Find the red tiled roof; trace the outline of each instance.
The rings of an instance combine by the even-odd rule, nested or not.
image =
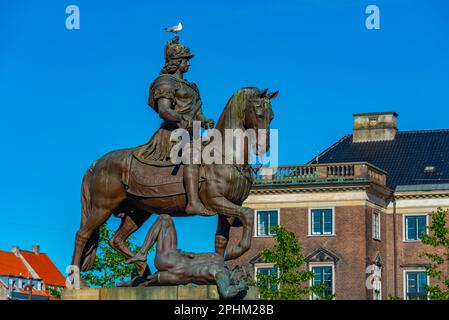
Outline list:
[[[41,253],[38,255],[32,252],[28,251],[20,250],[21,254],[43,281],[46,285],[63,286],[65,287],[65,278],[61,272],[57,268],[45,253]]]
[[[18,276],[29,277],[30,275],[28,270],[21,260],[13,252],[0,251],[0,275],[9,275]]]

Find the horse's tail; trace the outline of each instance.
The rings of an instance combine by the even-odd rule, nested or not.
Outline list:
[[[84,176],[82,181],[81,200],[82,208],[81,227],[83,227],[87,222],[89,215],[91,214],[92,208],[90,189],[91,180],[92,174],[95,164],[94,162],[90,167]],[[94,231],[91,237],[86,244],[81,261],[81,271],[87,271],[93,268],[95,261],[96,255],[96,251],[98,246],[99,238],[99,229]]]

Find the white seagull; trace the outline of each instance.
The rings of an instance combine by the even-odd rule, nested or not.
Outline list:
[[[162,29],[168,32],[171,32],[176,34],[182,30],[183,26],[182,27],[182,22],[180,22],[175,26],[169,27]]]

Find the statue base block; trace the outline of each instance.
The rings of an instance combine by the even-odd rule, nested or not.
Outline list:
[[[62,291],[61,298],[63,300],[219,300],[219,296],[216,285],[200,285],[196,286],[190,285],[183,286],[166,286],[144,287],[126,287],[104,288],[72,289],[66,289]],[[257,292],[251,288],[248,292],[244,299],[257,299]]]

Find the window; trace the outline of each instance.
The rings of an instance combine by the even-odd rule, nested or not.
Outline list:
[[[258,211],[256,212],[257,216],[257,226],[256,235],[259,236],[271,236],[273,235],[272,228],[273,226],[277,226],[279,223],[279,214],[278,210],[266,210],[264,211]]]
[[[278,270],[276,267],[272,266],[257,266],[256,264],[255,268],[256,272],[255,273],[256,278],[260,275],[268,275],[273,276],[271,275],[277,276],[278,272]],[[271,285],[272,289],[275,290],[277,289],[277,285]]]
[[[428,283],[428,277],[425,271],[420,270],[418,271],[405,271],[405,296],[407,300],[427,300],[427,293],[426,286]]]
[[[435,172],[436,167],[434,166],[427,166],[424,168],[424,172],[427,173]]]
[[[41,291],[42,287],[41,281],[37,280],[33,280],[32,283],[33,288],[38,291]]]
[[[380,212],[376,210],[373,211],[372,227],[373,239],[381,240],[380,239]]]
[[[426,232],[427,219],[427,215],[410,215],[404,217],[405,221],[405,240],[410,241],[416,241],[420,239],[423,232]]]
[[[333,209],[330,208],[326,209],[310,209],[310,235],[330,235],[334,234],[333,215]]]
[[[327,286],[324,292],[318,294],[314,294],[313,298],[322,297],[328,296],[333,294],[334,292],[334,278],[333,265],[322,265],[318,266],[311,266],[311,271],[313,272],[314,276],[313,280],[312,281],[312,285],[319,285],[323,283]]]

